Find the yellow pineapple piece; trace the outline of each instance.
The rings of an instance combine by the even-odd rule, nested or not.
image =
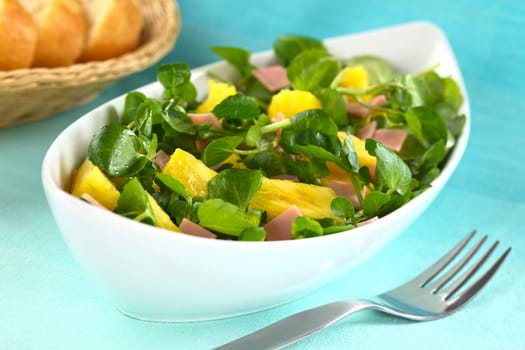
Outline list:
[[[86,158],[78,170],[71,187],[71,194],[77,197],[80,197],[85,194],[89,195],[106,208],[112,211],[112,210],[116,208],[120,194],[115,186],[103,172],[88,159]]]
[[[226,83],[216,82],[213,80],[208,80],[208,96],[198,107],[196,111],[198,113],[208,113],[212,111],[218,104],[228,97],[237,93],[235,86]]]
[[[146,192],[147,193],[148,201],[152,208],[154,216],[156,220],[156,226],[162,228],[167,229],[172,231],[181,232],[178,226],[174,224],[169,216],[159,205],[156,201],[150,194]]]
[[[249,207],[266,210],[268,219],[271,220],[295,204],[303,215],[316,219],[321,218],[330,217],[335,218],[330,208],[330,203],[337,196],[331,188],[285,180],[264,178],[261,187]]]
[[[168,174],[172,176],[183,184],[190,195],[195,196],[207,196],[207,183],[216,175],[215,171],[209,168],[201,161],[196,158],[191,154],[179,148],[171,155],[170,159],[162,171],[162,173]]]
[[[272,97],[268,110],[268,114],[270,118],[276,118],[279,112],[282,113],[285,118],[289,118],[300,112],[311,109],[317,109],[321,107],[321,104],[317,97],[308,91],[292,90],[284,89]]]
[[[359,90],[363,90],[369,88],[369,78],[367,70],[361,65],[356,65],[358,66],[353,66],[344,68],[345,75],[341,83],[342,87],[354,89]]]
[[[268,219],[272,219],[294,204],[299,208],[304,215],[314,218],[334,217],[330,209],[330,201],[337,196],[331,188],[295,182],[287,180],[273,179],[263,178],[262,186],[251,203],[251,207],[267,211]],[[208,167],[201,161],[189,153],[181,149],[177,149],[162,172],[169,174],[182,183],[190,194],[194,196],[198,195],[203,196],[207,196],[207,184],[217,173]]]

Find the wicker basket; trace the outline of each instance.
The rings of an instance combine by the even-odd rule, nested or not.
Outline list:
[[[145,18],[145,25],[139,47],[134,51],[113,59],[102,61],[75,64],[67,67],[55,68],[41,68],[21,69],[9,71],[0,71],[0,129],[29,121],[38,120],[88,102],[93,99],[104,89],[120,78],[135,72],[142,70],[158,61],[171,50],[178,36],[180,29],[180,13],[175,0],[137,0],[143,11]]]

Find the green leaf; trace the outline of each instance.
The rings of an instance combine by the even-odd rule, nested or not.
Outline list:
[[[213,109],[213,112],[217,118],[222,119],[227,123],[236,126],[243,126],[248,121],[252,121],[257,119],[261,113],[258,104],[253,98],[239,94],[235,94],[226,98]]]
[[[343,146],[341,152],[341,156],[343,164],[350,170],[355,173],[359,172],[359,165],[357,153],[354,145],[352,140],[350,136],[346,136],[344,140]]]
[[[251,169],[258,169],[262,170],[267,177],[270,177],[287,173],[287,164],[292,161],[290,157],[287,153],[273,150],[266,150],[249,156],[244,160],[244,164]]]
[[[443,140],[439,140],[427,149],[423,154],[419,160],[417,165],[417,169],[420,170],[431,168],[437,168],[441,161],[445,158],[446,154],[446,146]]]
[[[425,106],[412,108],[404,115],[408,126],[416,138],[426,147],[427,147],[441,140],[446,144],[448,136],[448,128],[446,122],[437,112],[434,108]]]
[[[238,240],[245,241],[264,241],[266,237],[266,232],[263,227],[250,227],[245,229],[241,232],[241,234]]]
[[[369,154],[376,157],[377,161],[375,174],[376,178],[376,183],[400,194],[406,194],[409,190],[412,176],[409,168],[400,157],[387,147],[373,139],[367,139],[365,142],[365,147]]]
[[[292,238],[295,239],[309,238],[311,237],[322,236],[324,232],[323,228],[319,222],[308,217],[302,216],[298,216],[292,223]]]
[[[118,177],[131,176],[137,173],[141,170],[140,165],[145,166],[141,163],[148,159],[139,152],[141,148],[141,143],[139,139],[133,132],[122,125],[118,124],[109,124],[101,128],[96,132],[91,141],[88,150],[88,157],[94,164],[109,175]]]
[[[176,179],[171,175],[162,173],[155,174],[155,181],[162,191],[168,191],[172,192],[176,194],[184,199],[189,202],[191,199],[191,195],[187,191],[184,185],[180,181]]]
[[[337,135],[338,127],[327,112],[319,109],[315,109],[313,110],[307,110],[299,113],[289,119],[291,126],[294,130],[300,130],[309,129],[316,130],[325,134],[333,135]]]
[[[228,136],[220,138],[213,141],[207,145],[202,154],[201,159],[206,165],[211,166],[218,164],[228,158],[234,152],[236,148],[243,140],[243,136]]]
[[[198,216],[199,224],[204,227],[213,231],[237,237],[239,237],[246,228],[258,227],[258,222],[255,221],[253,216],[248,215],[237,206],[218,198],[215,199],[211,199],[201,203],[198,208]]]
[[[338,127],[343,127],[349,125],[349,120],[346,109],[346,102],[345,98],[334,89],[324,89],[321,93],[320,98],[322,109],[328,113],[332,118],[335,123]]]
[[[250,52],[241,48],[233,47],[221,47],[217,46],[210,48],[213,52],[236,68],[243,78],[252,66],[249,61],[251,54]]]
[[[332,200],[330,205],[331,207],[332,212],[338,217],[343,218],[346,220],[354,216],[355,212],[355,208],[352,202],[346,198],[344,197],[337,197]]]
[[[257,170],[232,168],[220,172],[208,182],[208,195],[210,199],[218,198],[235,205],[245,212],[250,202],[255,196],[262,184],[263,177],[261,172]]]
[[[324,50],[309,50],[301,53],[296,56],[287,68],[287,75],[291,85],[295,89],[315,92],[323,88],[328,88],[331,84],[331,83],[338,74],[341,68],[339,61],[334,57],[330,55]]]
[[[288,152],[294,154],[302,154],[308,156],[331,161],[338,162],[338,156],[341,149],[341,145],[337,136],[325,134],[316,130],[308,129],[303,129],[301,130],[283,130],[281,137],[281,146]]]
[[[311,37],[294,35],[284,35],[279,37],[274,41],[273,45],[274,51],[276,55],[283,63],[286,66],[299,54],[307,50],[313,49],[322,50],[326,51],[326,49],[321,41]]]
[[[156,225],[156,220],[151,206],[148,199],[147,193],[142,186],[138,178],[134,178],[123,186],[123,188],[118,200],[118,204],[115,210],[115,212],[131,219],[152,225]]]
[[[187,103],[194,102],[196,98],[196,90],[194,86],[191,82],[191,68],[185,63],[172,63],[168,64],[162,64],[157,67],[157,79],[165,89],[167,99],[174,98]]]
[[[135,117],[138,106],[142,104],[147,98],[143,93],[137,91],[131,92],[126,95],[123,112],[122,113],[122,122],[125,124],[129,124],[135,120]]]
[[[364,199],[363,206],[364,213],[369,217],[376,216],[382,207],[387,203],[388,203],[391,197],[387,194],[378,191],[374,191],[367,194]]]

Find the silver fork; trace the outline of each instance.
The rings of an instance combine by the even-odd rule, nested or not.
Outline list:
[[[326,328],[353,313],[361,310],[372,309],[415,321],[426,321],[445,317],[456,311],[472,299],[496,272],[511,251],[510,247],[475,281],[466,286],[470,279],[482,266],[496,248],[499,242],[495,242],[477,261],[473,261],[470,266],[466,266],[487,239],[486,235],[446,271],[444,271],[460,253],[474,236],[476,231],[472,231],[444,256],[412,280],[396,288],[369,299],[347,300],[337,301],[297,313],[290,316],[248,335],[218,347],[214,350],[237,350],[280,349]],[[466,271],[460,274],[465,266]]]

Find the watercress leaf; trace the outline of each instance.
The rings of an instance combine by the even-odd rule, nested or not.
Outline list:
[[[345,98],[334,89],[323,89],[319,97],[322,105],[322,109],[332,116],[333,121],[335,122],[338,127],[343,127],[349,125],[349,120],[346,109],[346,103]]]
[[[337,136],[325,134],[313,129],[291,130],[287,129],[282,131],[280,144],[288,153],[300,154],[325,160],[329,160],[334,162],[338,162],[338,156],[341,150],[341,145]]]
[[[191,120],[187,115],[185,109],[181,106],[174,103],[170,103],[164,107],[164,113],[161,114],[161,116],[166,125],[165,127],[168,127],[177,132],[191,135],[195,135],[197,132],[197,127]]]
[[[380,210],[391,198],[388,194],[377,191],[372,191],[365,196],[363,204],[363,208],[364,212],[368,217],[372,217],[377,215]]]
[[[392,81],[396,73],[390,62],[382,58],[377,56],[365,55],[359,55],[351,58],[345,61],[345,66],[354,66],[361,65],[365,68],[368,73],[370,85],[375,85]]]
[[[273,150],[266,150],[249,156],[245,158],[244,163],[248,168],[253,169],[260,169],[268,177],[270,177],[287,173],[287,164],[292,161],[289,155],[285,152],[281,152]]]
[[[412,98],[412,106],[415,107],[425,105],[432,104],[434,96],[424,77],[416,75],[408,74],[404,76],[404,84],[410,94]]]
[[[210,166],[215,165],[223,161],[231,155],[234,151],[237,146],[245,139],[241,136],[226,136],[217,139],[208,144],[201,155],[201,159],[206,165]]]
[[[135,91],[127,94],[125,99],[124,108],[122,114],[122,122],[125,124],[129,124],[135,120],[136,111],[139,105],[140,105],[145,101],[147,97],[141,92]]]
[[[263,227],[248,227],[242,231],[240,235],[239,240],[244,241],[264,241],[266,237],[266,232]]]
[[[177,96],[176,92],[177,88],[181,87],[185,85],[190,82],[191,76],[191,71],[189,66],[185,63],[172,63],[168,64],[162,64],[158,66],[157,71],[157,78],[164,88],[172,94],[172,97]]]
[[[172,192],[176,194],[184,199],[188,202],[191,201],[191,197],[183,184],[172,176],[168,174],[159,173],[155,175],[155,181],[162,191],[167,191]]]
[[[409,190],[412,177],[410,170],[406,163],[395,153],[387,147],[373,139],[367,139],[365,142],[365,147],[369,154],[377,158],[376,170],[375,171],[376,183],[400,194],[404,194]]]
[[[248,215],[237,206],[219,198],[215,198],[203,202],[199,205],[197,214],[200,225],[213,231],[237,237],[239,237],[244,230],[251,227],[257,227],[257,223],[254,222],[254,218]]]
[[[248,129],[248,131],[246,134],[245,143],[246,145],[251,147],[255,147],[258,149],[262,148],[261,147],[262,137],[261,125],[257,123],[256,123]]]
[[[313,109],[301,112],[290,118],[291,127],[295,130],[299,130],[308,129],[316,130],[325,134],[336,135],[338,131],[338,127],[327,112],[320,109]]]
[[[348,169],[356,174],[359,170],[359,165],[357,153],[354,145],[352,140],[350,136],[346,136],[344,140],[343,145],[341,151],[341,160],[347,170]]]
[[[409,110],[405,115],[409,127],[418,140],[423,139],[423,146],[428,147],[441,139],[446,143],[448,136],[448,128],[446,122],[437,112],[434,108],[426,106],[421,106]]]
[[[139,152],[141,148],[141,143],[138,137],[130,130],[120,124],[108,124],[97,131],[90,142],[88,150],[88,157],[95,165],[111,176],[121,177],[134,175],[133,165],[139,160],[145,156]]]
[[[307,50],[297,55],[291,62],[287,68],[287,75],[291,85],[295,89],[315,92],[320,89],[329,87],[334,79],[340,71],[341,67],[340,62],[334,57],[330,55],[324,50]]]
[[[316,158],[305,160],[296,160],[290,161],[287,165],[287,174],[295,176],[302,182],[309,183],[313,183],[324,177],[328,176],[329,170],[324,160]]]
[[[322,227],[320,223],[308,217],[304,216],[298,216],[292,223],[292,238],[295,239],[309,238],[311,237],[322,236],[324,232]]]
[[[346,198],[338,196],[332,200],[330,205],[332,213],[338,217],[346,219],[346,220],[354,216],[355,212],[355,208],[352,202]]]
[[[154,159],[156,155],[158,146],[158,140],[156,134],[152,134],[150,138],[146,137],[143,133],[139,137],[140,140],[143,148],[146,153],[146,158],[150,159]]]
[[[243,78],[252,66],[249,61],[250,59],[251,53],[245,49],[234,47],[223,47],[217,46],[210,48],[213,52],[236,68]]]
[[[247,121],[252,121],[257,119],[260,114],[260,110],[256,101],[251,97],[239,94],[235,94],[226,98],[213,109],[213,112],[217,118],[222,119],[227,123],[237,126],[242,126]]]
[[[322,42],[314,38],[305,36],[291,35],[282,35],[275,40],[273,44],[274,51],[276,55],[283,63],[286,67],[299,53],[312,49],[321,50],[327,51]]]
[[[440,162],[445,158],[446,154],[446,146],[443,140],[439,140],[428,148],[423,154],[419,160],[417,165],[417,169],[421,171],[423,169],[433,168],[437,168]]]
[[[129,218],[152,225],[156,225],[156,220],[151,205],[150,205],[147,193],[142,186],[137,178],[133,178],[124,185],[118,200],[118,204],[115,210],[115,212]]]
[[[209,198],[218,198],[235,205],[243,211],[246,210],[250,202],[255,196],[262,184],[263,177],[261,171],[249,169],[230,168],[220,172],[208,182],[208,194]]]
[[[363,183],[367,184],[371,182],[371,177],[370,170],[368,166],[362,166],[359,170],[358,175],[359,173],[359,178]]]

